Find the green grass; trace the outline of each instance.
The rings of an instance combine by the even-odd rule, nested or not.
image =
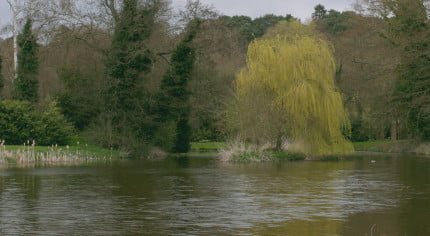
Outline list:
[[[206,152],[204,153],[211,152],[217,152],[218,150],[227,146],[227,143],[225,142],[194,142],[192,143],[191,144],[191,152]]]
[[[378,146],[390,144],[402,142],[405,142],[402,140],[395,140],[397,141],[389,140],[376,140],[372,141],[356,142],[353,143],[354,147],[357,151],[369,151],[369,150],[377,148]]]
[[[407,152],[409,148],[410,149],[416,148],[415,147],[415,145],[412,145],[412,142],[408,140],[376,140],[374,141],[358,142],[354,142],[353,144],[356,151],[364,151],[385,152]]]
[[[286,160],[293,161],[304,160],[306,159],[306,155],[302,153],[298,153],[286,151],[282,151],[280,152],[272,152],[272,156],[273,156],[275,160]]]

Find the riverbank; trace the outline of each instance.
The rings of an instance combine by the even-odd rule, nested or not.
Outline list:
[[[424,155],[430,155],[430,142],[419,142],[412,140],[378,140],[374,141],[358,142],[353,143],[356,151],[384,152],[387,153],[410,153]]]
[[[55,145],[49,146],[36,146],[29,143],[25,145],[8,145],[0,144],[0,165],[15,165],[20,166],[43,165],[64,165],[83,164],[87,162],[113,160],[128,156],[128,154],[124,152],[115,150],[110,150],[86,143],[77,141],[74,145],[60,146]]]
[[[269,161],[288,160],[292,161],[303,160],[307,159],[305,154],[292,152],[288,151],[279,151],[269,150],[251,145],[244,144],[240,143],[230,144],[226,142],[194,142],[191,146],[191,152],[183,155],[208,155],[215,156],[219,157],[221,161],[242,162],[262,162]]]
[[[243,145],[241,146],[232,146],[225,142],[197,142],[192,144],[191,155],[207,154],[211,154],[215,156],[219,156],[222,160],[226,160],[236,162],[256,162],[282,160],[303,160],[307,159],[330,160],[336,160],[343,159],[344,155],[333,155],[316,158],[308,158],[303,154],[284,151],[280,152],[269,150],[261,150]],[[378,141],[354,142],[353,144],[356,151],[360,152],[364,151],[369,152],[392,153],[407,153],[423,155],[430,155],[430,143],[423,142],[419,143],[413,140],[376,140]]]

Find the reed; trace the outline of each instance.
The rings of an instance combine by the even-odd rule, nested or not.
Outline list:
[[[119,159],[119,157],[127,155],[117,151],[101,149],[101,148],[96,149],[95,147],[86,145],[81,145],[71,147],[69,146],[64,146],[52,145],[48,147],[37,147],[35,141],[28,141],[22,146],[6,146],[4,140],[0,140],[0,165],[5,166],[16,166],[20,167],[39,166],[63,166],[80,165],[88,163],[103,161],[101,162],[108,162]]]
[[[308,157],[304,154],[293,150],[290,144],[286,143],[283,144],[283,150],[274,151],[274,144],[270,143],[267,143],[263,145],[258,145],[246,144],[240,141],[234,141],[219,150],[219,156],[221,161],[228,162],[258,162],[275,161],[286,160],[293,161],[304,160]]]

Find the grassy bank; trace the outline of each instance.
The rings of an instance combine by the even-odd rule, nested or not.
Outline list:
[[[414,140],[377,140],[375,141],[357,142],[353,143],[356,151],[366,151],[377,152],[398,153],[412,153],[419,154],[430,155],[430,142],[418,142]]]
[[[226,142],[203,142],[201,143],[192,143],[192,153],[209,153],[218,154],[223,161],[242,162],[258,162],[284,160],[304,160],[308,158],[304,154],[285,151],[279,152],[251,146],[253,145],[237,144],[230,144]],[[390,140],[375,140],[377,141],[357,142],[353,143],[356,151],[382,152],[391,153],[410,153],[430,155],[430,143],[419,143],[413,140],[398,140],[394,141]],[[326,156],[311,158],[309,159],[322,160],[340,160],[345,157],[341,155],[335,155],[331,156]]]
[[[0,144],[0,165],[6,165],[29,166],[38,164],[45,165],[45,164],[54,165],[82,164],[87,162],[99,160],[109,160],[118,159],[122,157],[126,157],[128,154],[120,151],[106,149],[93,145],[78,141],[74,145],[68,146],[37,146],[29,144],[27,145],[10,145]]]
[[[225,142],[195,142],[191,143],[191,153],[217,153],[223,148],[227,146],[227,143]]]

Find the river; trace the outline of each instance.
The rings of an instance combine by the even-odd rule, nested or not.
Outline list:
[[[70,167],[0,167],[0,235],[304,235],[430,235],[430,158],[403,155],[360,154],[342,161],[308,161],[238,164],[221,162],[214,158],[206,157],[193,157],[169,158],[157,161],[123,161],[106,164],[92,164]]]

